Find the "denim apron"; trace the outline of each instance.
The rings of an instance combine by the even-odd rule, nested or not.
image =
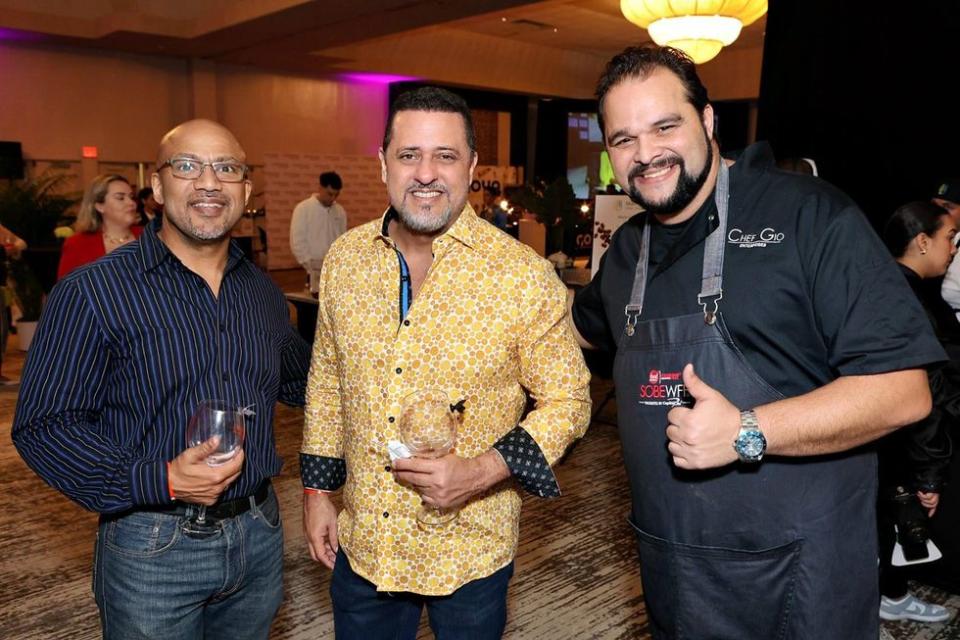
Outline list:
[[[639,261],[614,364],[621,444],[632,492],[632,524],[638,536],[643,588],[654,637],[700,640],[772,640],[778,638],[830,640],[874,639],[878,636],[876,546],[873,504],[875,493],[875,459],[869,453],[801,458],[766,458],[758,464],[735,463],[719,469],[690,471],[676,468],[666,447],[667,412],[675,406],[692,406],[680,374],[685,364],[694,363],[697,374],[741,410],[784,398],[752,368],[731,338],[720,312],[730,173],[721,160],[715,196],[720,224],[705,240],[699,314],[641,320],[649,256],[650,224],[645,224]]]

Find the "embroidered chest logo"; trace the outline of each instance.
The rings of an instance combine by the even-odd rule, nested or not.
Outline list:
[[[733,228],[728,231],[728,243],[736,245],[740,248],[759,248],[782,243],[785,237],[784,232],[779,232],[772,228],[768,227],[762,230],[758,233],[750,233],[738,228]]]
[[[643,405],[650,406],[688,406],[692,404],[692,399],[682,381],[682,372],[668,372],[655,369],[649,371],[647,384],[639,384],[638,393],[638,402]]]

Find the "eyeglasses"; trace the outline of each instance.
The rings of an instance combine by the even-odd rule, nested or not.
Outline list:
[[[195,180],[200,178],[204,170],[208,165],[212,168],[217,179],[222,182],[233,183],[240,182],[245,179],[248,168],[245,164],[230,161],[216,162],[202,162],[196,159],[188,158],[171,158],[158,166],[157,171],[169,166],[174,177],[187,180]]]

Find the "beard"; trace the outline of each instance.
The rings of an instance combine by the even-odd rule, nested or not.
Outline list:
[[[712,164],[713,150],[709,139],[705,136],[707,152],[703,168],[696,176],[688,172],[683,158],[676,156],[661,159],[649,164],[638,164],[629,172],[627,194],[631,200],[652,214],[667,215],[680,212],[691,203],[705,183]],[[666,199],[659,201],[649,200],[642,195],[634,182],[637,177],[648,170],[668,167],[674,164],[679,165],[680,173],[674,190]]]
[[[204,245],[215,244],[228,237],[240,215],[225,215],[217,220],[206,220],[202,219],[194,220],[189,213],[189,202],[185,211],[165,212],[164,225],[168,222],[178,230],[183,237],[198,245]],[[223,198],[225,208],[232,209],[233,205],[231,201]]]
[[[402,224],[412,232],[422,234],[432,234],[442,230],[448,225],[454,213],[454,207],[448,190],[438,182],[434,182],[427,185],[418,185],[409,188],[405,191],[403,200],[399,206],[393,205]],[[415,190],[435,190],[441,192],[447,199],[447,206],[438,212],[435,205],[428,207],[416,204],[417,198],[411,194]]]

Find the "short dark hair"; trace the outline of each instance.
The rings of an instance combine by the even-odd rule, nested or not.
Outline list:
[[[420,111],[454,113],[460,114],[464,121],[466,140],[469,148],[472,152],[476,153],[476,139],[471,111],[462,97],[448,90],[432,86],[425,86],[403,93],[396,98],[390,108],[381,149],[386,150],[391,140],[393,122],[397,113],[403,111]]]
[[[330,187],[337,190],[342,190],[342,178],[335,172],[330,172],[320,173],[319,180],[321,187]]]
[[[697,74],[695,64],[687,54],[675,48],[650,45],[628,47],[613,58],[608,63],[597,84],[595,95],[598,100],[598,123],[602,133],[604,129],[603,113],[605,97],[612,88],[627,78],[644,78],[658,68],[663,68],[675,74],[683,85],[689,102],[701,116],[709,100],[707,90]]]
[[[889,250],[896,259],[904,255],[909,244],[913,239],[922,233],[932,237],[943,225],[943,216],[949,216],[949,211],[929,201],[914,201],[903,205],[896,210],[885,224],[883,231],[883,240]]]
[[[496,186],[492,185],[487,185],[483,187],[483,191],[490,193],[494,197],[498,197],[501,193],[500,189]]]

